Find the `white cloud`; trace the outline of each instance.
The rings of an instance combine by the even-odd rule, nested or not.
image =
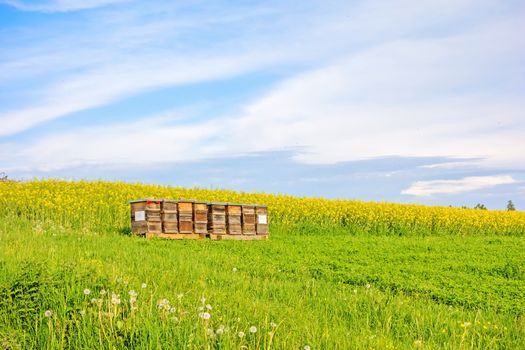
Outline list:
[[[30,1],[8,0],[2,0],[0,2],[14,7],[20,10],[27,11],[50,12],[64,12],[82,10],[90,9],[105,6],[112,4],[126,2],[130,0],[64,0]]]
[[[408,188],[402,191],[400,194],[416,196],[429,196],[439,194],[451,195],[489,188],[499,185],[510,184],[517,183],[511,176],[505,175],[499,175],[497,176],[481,176],[467,177],[457,180],[442,180],[422,181],[418,181],[414,183]]]

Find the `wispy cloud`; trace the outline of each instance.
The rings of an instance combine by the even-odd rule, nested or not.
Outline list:
[[[422,181],[418,181],[414,183],[408,188],[402,191],[400,194],[416,196],[429,196],[439,194],[451,195],[479,190],[493,187],[498,185],[511,184],[516,183],[515,179],[508,175],[499,175],[495,176],[481,176],[467,177],[457,180],[442,180]]]
[[[125,2],[131,0],[56,0],[30,1],[8,0],[2,0],[0,2],[14,7],[20,10],[27,11],[52,12],[66,12],[73,11],[90,9],[105,6],[112,4]]]

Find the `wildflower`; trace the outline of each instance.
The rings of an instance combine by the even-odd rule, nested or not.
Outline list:
[[[208,328],[207,331],[208,336],[212,337],[215,336],[215,333],[213,329],[212,328]]]
[[[86,313],[84,310],[82,310],[79,312],[82,317],[84,317]]]
[[[205,320],[209,320],[211,316],[208,312],[201,312],[200,314],[199,312],[199,317]]]
[[[170,306],[169,300],[164,298],[158,302],[157,307],[160,309],[168,309]]]
[[[92,292],[90,290],[86,288],[87,289],[84,289],[83,293],[85,294],[83,295],[88,295]]]
[[[220,335],[223,334],[224,329],[223,328],[219,328],[216,330],[216,334]]]
[[[471,326],[471,322],[466,321],[462,323],[461,326],[461,327],[465,328],[469,328],[467,327]]]
[[[235,266],[232,270],[232,272],[237,272],[238,270]]]
[[[178,295],[177,293],[177,297],[179,300],[182,299],[183,295],[183,293],[179,293]]]
[[[170,313],[175,313],[176,312],[176,308],[175,307],[171,307],[169,310]]]
[[[142,290],[143,289],[147,288],[147,284],[146,283],[142,283],[141,286]]]
[[[371,288],[371,284],[367,283],[365,287],[368,289],[370,289]]]
[[[270,322],[270,326],[273,328],[277,327],[277,324],[274,322]]]
[[[45,317],[50,318],[53,314],[54,313],[50,310],[46,310],[44,314]]]
[[[305,345],[303,349],[306,350],[311,350],[311,347],[309,345]]]
[[[423,341],[418,339],[419,340],[415,340],[414,342],[414,346],[419,347],[421,347],[423,345]]]
[[[92,298],[91,301],[92,304],[94,304],[98,303],[98,299],[94,298]]]
[[[129,300],[130,304],[132,304],[136,303],[137,299],[136,297],[132,296],[131,296]]]
[[[137,297],[138,293],[134,290],[131,290],[127,293],[132,297]]]
[[[202,304],[204,304],[206,300],[207,299],[203,296],[202,295],[201,300]]]
[[[240,331],[238,334],[239,338],[243,338],[245,334],[244,332]]]
[[[103,288],[100,292],[100,295],[105,295],[107,293]]]
[[[251,333],[256,333],[257,332],[257,328],[255,326],[251,326],[249,330]]]
[[[212,310],[212,306],[209,304],[207,304],[206,307],[207,310]]]
[[[120,296],[114,293],[112,293],[111,302],[112,304],[116,305],[120,304],[121,300],[120,302]]]

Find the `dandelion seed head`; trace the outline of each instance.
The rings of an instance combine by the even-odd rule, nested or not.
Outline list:
[[[206,307],[207,310],[212,310],[212,306],[209,304],[207,304]]]
[[[182,299],[183,295],[183,293],[179,293],[178,295],[177,293],[177,297],[179,300]]]
[[[216,334],[219,335],[223,334],[224,330],[223,328],[219,328],[216,330]]]
[[[146,283],[142,283],[141,286],[142,290],[143,289],[147,288],[147,284]]]
[[[107,293],[105,289],[103,289],[99,292],[100,294],[101,295],[105,295]]]
[[[277,327],[277,324],[274,322],[270,322],[270,326],[273,328]]]
[[[232,272],[237,272],[238,270],[235,266],[233,269],[232,267]]]
[[[207,312],[201,312],[200,314],[199,312],[199,317],[205,320],[209,320],[211,318],[211,314]]]
[[[249,330],[251,333],[256,333],[257,331],[257,330],[256,326],[251,326]]]
[[[369,282],[367,285],[366,283],[366,288],[369,289],[371,288],[371,284]]]
[[[311,350],[311,347],[309,345],[305,345],[303,349],[306,350]]]
[[[243,338],[245,334],[244,332],[240,331],[238,334],[239,338]]]
[[[90,290],[86,288],[87,289],[84,289],[83,293],[84,295],[88,295],[92,292]]]
[[[47,310],[44,312],[44,316],[48,318],[50,318],[53,314],[54,313],[50,310]]]
[[[418,339],[419,340],[415,340],[414,342],[414,346],[419,347],[421,347],[423,345],[423,341]]]
[[[132,297],[137,297],[138,293],[134,290],[131,290],[127,293]]]

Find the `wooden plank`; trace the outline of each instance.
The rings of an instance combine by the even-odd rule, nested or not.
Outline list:
[[[175,234],[157,233],[149,232],[145,234],[146,238],[162,238],[179,240],[186,239],[198,240],[207,238],[205,234],[194,234],[196,233],[183,234],[181,233]]]
[[[253,235],[249,236],[245,235],[226,235],[208,234],[207,236],[212,240],[264,240],[268,240],[268,235]]]

